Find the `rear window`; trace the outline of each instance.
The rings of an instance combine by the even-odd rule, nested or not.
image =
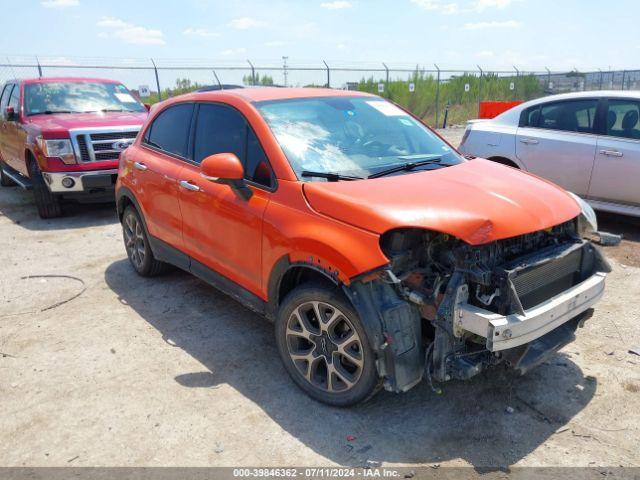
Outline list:
[[[194,105],[192,104],[178,104],[170,107],[159,113],[147,130],[143,142],[152,147],[170,154],[186,158],[187,152],[191,121]]]
[[[549,103],[535,106],[523,111],[520,121],[520,126],[581,133],[593,133],[597,106],[597,100],[593,99],[566,101]]]

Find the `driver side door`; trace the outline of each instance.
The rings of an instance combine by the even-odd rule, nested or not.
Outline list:
[[[20,89],[19,84],[7,84],[4,90],[0,104],[2,120],[1,147],[2,159],[7,165],[25,175],[27,174],[26,169],[20,167],[19,163],[18,132],[18,127],[20,111],[19,106],[19,93]],[[7,107],[13,107],[15,113],[13,118],[8,118],[6,112]]]

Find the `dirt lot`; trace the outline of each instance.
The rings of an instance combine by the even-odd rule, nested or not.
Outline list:
[[[601,222],[607,231],[622,231],[629,238],[619,247],[605,249],[615,268],[609,279],[607,293],[575,343],[526,377],[518,378],[494,371],[467,382],[446,383],[442,396],[435,395],[424,383],[402,396],[383,392],[362,407],[343,410],[319,405],[300,392],[288,378],[277,356],[271,325],[197,279],[177,271],[149,281],[136,276],[126,260],[120,230],[112,205],[73,207],[65,218],[45,222],[37,218],[30,194],[14,188],[0,189],[0,402],[1,408],[0,466],[151,465],[299,466],[340,464],[363,465],[369,460],[387,465],[453,465],[640,466],[640,357],[627,351],[640,343],[638,300],[640,296],[640,224],[620,217],[603,216]]]

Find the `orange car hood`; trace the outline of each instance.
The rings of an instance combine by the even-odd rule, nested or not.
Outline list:
[[[572,197],[556,185],[529,174],[482,159],[476,159],[451,167],[360,181],[326,182],[305,183],[303,187],[308,202],[317,212],[358,227],[380,234],[395,228],[414,227],[447,233],[468,243],[476,245],[544,229],[572,219],[580,213],[580,207]]]

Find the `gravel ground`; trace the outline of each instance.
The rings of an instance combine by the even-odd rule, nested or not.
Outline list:
[[[578,340],[526,377],[515,377],[495,370],[468,381],[447,383],[439,397],[423,383],[402,396],[383,392],[363,406],[339,410],[315,403],[291,383],[279,361],[270,324],[197,279],[178,271],[150,280],[137,277],[128,264],[113,206],[75,206],[65,218],[48,221],[38,219],[30,194],[12,187],[0,189],[0,397],[1,466],[182,466],[245,466],[362,465],[371,460],[388,466],[438,464],[449,465],[640,466],[640,357],[627,351],[640,343],[637,307],[640,289],[638,229],[614,216],[604,218],[608,229],[628,232],[628,241],[621,246],[605,249],[615,268],[609,279],[606,293],[594,316],[578,334]]]

